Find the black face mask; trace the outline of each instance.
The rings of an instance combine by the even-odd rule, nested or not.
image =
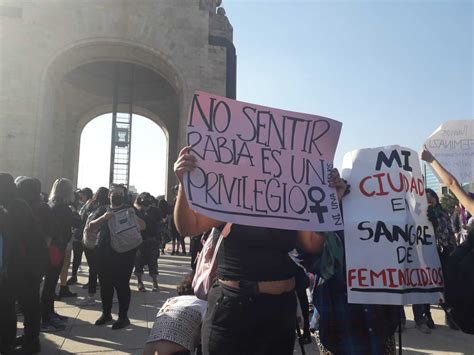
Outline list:
[[[144,200],[144,202],[143,200],[141,204],[143,207],[147,207],[151,206],[151,201],[147,200]]]
[[[111,199],[112,205],[119,206],[117,205],[122,205],[124,203],[125,199],[123,195],[112,195]]]

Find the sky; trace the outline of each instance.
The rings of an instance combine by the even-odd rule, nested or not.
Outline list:
[[[167,144],[166,137],[162,129],[152,121],[140,115],[133,115],[132,124],[132,141],[130,175],[130,184],[136,187],[138,192],[149,192],[156,196],[164,194],[166,181],[167,151]],[[78,180],[78,188],[88,187],[95,190],[102,186],[108,187],[109,183],[110,151],[111,142],[110,135],[104,137],[104,132],[111,132],[112,122],[112,114],[107,114],[98,117],[88,123],[83,130],[81,137]]]
[[[223,5],[234,29],[234,42],[237,53],[237,100],[288,110],[324,116],[343,122],[343,127],[335,158],[335,166],[340,168],[345,153],[357,149],[397,144],[419,151],[424,141],[446,120],[474,119],[473,74],[474,29],[473,2],[456,0],[438,1],[399,0],[395,1],[286,1],[270,0],[264,1],[224,0]],[[136,141],[141,140],[156,143],[155,130],[138,128],[141,124],[137,119],[133,129],[131,181],[140,190],[153,189],[156,194],[164,192],[164,169],[148,174],[143,172],[150,168]],[[108,177],[108,163],[99,163],[99,157],[95,155],[95,160]],[[144,118],[143,124],[155,125]],[[142,149],[150,151],[149,144]],[[83,139],[88,137],[84,130]]]

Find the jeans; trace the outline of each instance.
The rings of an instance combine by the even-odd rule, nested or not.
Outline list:
[[[279,295],[257,294],[247,294],[242,290],[237,290],[215,283],[208,294],[208,308],[202,328],[202,343],[204,355],[240,355],[265,354],[280,355],[293,354],[295,338],[296,306],[296,299],[294,291]]]
[[[118,253],[110,249],[106,249],[98,254],[98,273],[101,286],[101,291],[102,309],[104,314],[111,314],[113,300],[114,290],[116,291],[119,305],[119,318],[126,318],[128,311],[131,298],[130,280],[134,265],[136,249],[123,253]]]
[[[88,287],[88,293],[91,295],[96,293],[97,283],[98,274],[97,273],[97,257],[95,249],[90,249],[86,247],[84,247],[84,251],[89,268]]]

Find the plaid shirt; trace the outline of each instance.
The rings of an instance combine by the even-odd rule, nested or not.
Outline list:
[[[399,322],[400,312],[400,306],[371,305],[347,304],[347,291],[344,273],[336,275],[315,289],[315,305],[320,315],[319,326],[319,335],[321,342],[327,349],[336,354],[344,354],[379,355],[385,352],[385,344],[388,338],[393,335]],[[342,233],[337,233],[343,241]]]

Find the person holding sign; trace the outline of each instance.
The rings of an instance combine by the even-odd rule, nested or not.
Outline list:
[[[399,321],[399,306],[372,304],[352,304],[348,302],[347,287],[344,271],[346,266],[344,251],[345,238],[343,230],[338,232],[325,234],[325,245],[322,260],[326,259],[328,254],[332,254],[334,269],[329,275],[327,271],[323,274],[325,279],[324,283],[317,287],[314,295],[315,305],[319,313],[319,330],[318,345],[321,354],[365,355],[369,354],[378,355],[390,355],[395,353],[395,343],[394,334]],[[320,273],[324,265],[320,265],[316,272]]]
[[[448,213],[441,206],[438,195],[431,189],[427,188],[425,191],[428,202],[428,219],[433,224],[437,248],[443,272],[444,279],[446,279],[446,271],[449,255],[453,252],[456,247],[456,243]],[[423,324],[426,324],[429,329],[435,329],[435,324],[432,318],[429,304],[413,304],[413,310],[416,327],[426,334],[428,332]],[[448,324],[451,329],[457,329],[456,325],[446,318]]]
[[[324,240],[322,235],[314,232],[286,230],[233,224],[230,233],[223,241],[217,255],[217,280],[208,294],[208,308],[202,330],[203,354],[292,354],[295,340],[295,328],[296,310],[294,264],[288,254],[297,245],[309,253],[317,254],[321,252]],[[197,168],[197,160],[190,152],[190,147],[184,147],[174,165],[174,169],[179,182],[179,186],[174,215],[177,228],[181,235],[197,235],[213,228],[222,228],[225,223],[193,211],[190,207],[183,189],[183,175]],[[339,198],[343,195],[346,186],[335,170],[329,178],[329,186],[335,187]]]
[[[461,186],[455,177],[440,164],[429,150],[425,145],[421,155],[421,159],[429,163],[430,165],[439,177],[440,181],[448,187],[453,193],[459,201],[465,208],[469,213],[474,214],[474,198],[470,196],[467,192],[463,190]]]

